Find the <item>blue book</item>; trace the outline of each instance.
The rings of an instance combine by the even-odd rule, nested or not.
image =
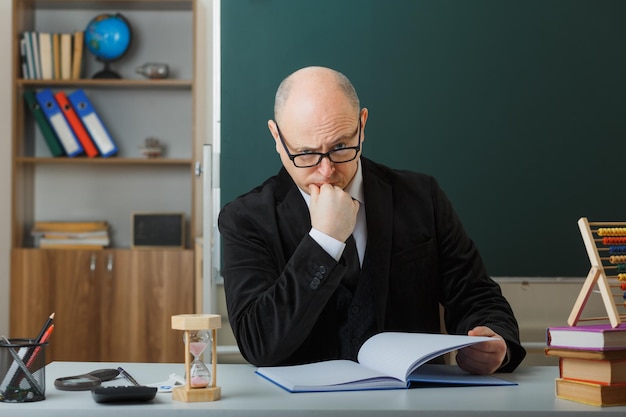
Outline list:
[[[84,151],[82,147],[69,124],[55,98],[53,92],[49,89],[43,89],[36,94],[37,101],[39,102],[41,109],[45,115],[60,141],[68,157],[72,157],[80,154]]]
[[[78,89],[67,96],[74,109],[96,145],[102,157],[106,157],[114,155],[119,151],[112,137],[102,122],[86,94],[82,89]]]

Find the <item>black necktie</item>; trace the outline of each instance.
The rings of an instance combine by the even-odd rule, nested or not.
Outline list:
[[[351,234],[346,242],[346,246],[344,250],[343,256],[348,266],[348,268],[342,282],[352,293],[356,287],[360,274],[361,270],[356,243],[354,238]]]

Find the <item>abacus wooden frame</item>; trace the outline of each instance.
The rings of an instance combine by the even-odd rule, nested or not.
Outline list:
[[[602,260],[595,243],[591,226],[618,227],[626,227],[626,222],[589,222],[586,217],[581,217],[578,221],[578,225],[584,242],[591,265],[590,270],[578,296],[568,319],[569,326],[576,326],[580,320],[601,320],[608,319],[612,327],[618,327],[621,323],[621,317],[616,308]],[[591,293],[594,289],[597,283],[607,313],[607,317],[597,317],[585,319],[581,319],[581,315]]]

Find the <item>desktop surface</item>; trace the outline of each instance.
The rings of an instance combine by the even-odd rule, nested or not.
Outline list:
[[[221,387],[221,399],[217,401],[188,403],[173,401],[171,393],[159,393],[152,402],[137,404],[97,404],[89,391],[59,391],[54,386],[54,379],[61,377],[83,374],[97,369],[122,367],[144,385],[168,380],[170,374],[184,375],[184,364],[113,363],[91,362],[53,362],[46,367],[46,399],[39,402],[17,404],[0,402],[0,416],[84,416],[95,417],[112,415],[131,416],[169,417],[173,415],[194,416],[248,416],[252,417],[301,416],[402,416],[418,414],[422,416],[547,416],[562,415],[591,416],[599,413],[626,416],[626,407],[595,407],[555,397],[555,379],[558,375],[558,367],[521,367],[512,374],[497,374],[501,378],[516,382],[516,386],[460,387],[417,388],[406,390],[389,390],[317,393],[290,393],[255,374],[256,367],[249,365],[217,364],[217,385]],[[103,383],[105,385],[129,385],[123,378]]]

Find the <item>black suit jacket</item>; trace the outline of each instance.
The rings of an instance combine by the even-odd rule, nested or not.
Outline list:
[[[375,312],[378,331],[440,332],[440,303],[444,308],[447,333],[464,334],[477,325],[487,325],[506,340],[511,358],[501,371],[512,371],[522,360],[526,353],[519,343],[518,325],[509,304],[502,295],[499,286],[488,276],[476,247],[467,235],[449,201],[433,177],[422,174],[391,169],[361,157],[368,237],[363,269],[374,275],[376,293]],[[333,296],[347,269],[343,259],[336,263],[309,235],[311,226],[308,208],[299,190],[283,167],[276,176],[225,206],[220,213],[218,223],[223,240],[223,275],[229,319],[240,350],[247,360],[258,366],[293,364],[338,358],[338,333]]]

